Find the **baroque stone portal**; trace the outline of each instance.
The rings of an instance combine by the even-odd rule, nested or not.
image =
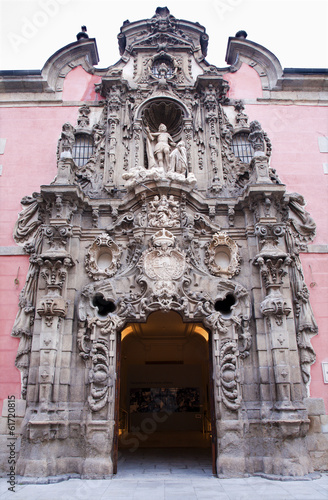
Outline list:
[[[105,477],[115,472],[115,449],[119,424],[117,390],[119,381],[118,360],[120,334],[125,325],[143,323],[153,311],[176,311],[185,323],[201,323],[208,333],[211,354],[212,428],[217,473],[228,477],[259,472],[300,476],[311,471],[304,438],[310,421],[303,401],[308,395],[309,369],[315,358],[310,338],[318,332],[304,279],[299,253],[315,235],[315,225],[300,194],[289,194],[270,165],[271,143],[258,122],[249,123],[241,103],[227,98],[228,83],[222,78],[222,70],[205,62],[207,36],[202,25],[176,20],[166,8],[159,8],[150,20],[123,24],[119,37],[121,60],[104,72],[97,89],[100,100],[81,107],[75,125],[64,123],[58,145],[58,174],[51,184],[42,186],[39,193],[24,198],[15,231],[15,239],[30,256],[30,266],[12,334],[20,339],[15,365],[22,371],[22,397],[27,399],[27,406],[17,472],[28,477],[76,473],[86,477]],[[233,154],[233,139],[241,124],[253,157],[249,162]],[[82,140],[88,145],[88,157],[77,156]]]

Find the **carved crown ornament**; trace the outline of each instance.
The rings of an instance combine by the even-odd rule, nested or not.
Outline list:
[[[97,237],[87,252],[85,259],[85,267],[89,277],[95,280],[98,280],[111,277],[115,274],[120,265],[121,250],[108,234],[104,233]]]
[[[230,278],[240,272],[240,256],[238,250],[238,246],[225,232],[218,232],[213,235],[211,242],[208,245],[206,252],[205,264],[206,264],[211,274],[218,276],[225,276]]]

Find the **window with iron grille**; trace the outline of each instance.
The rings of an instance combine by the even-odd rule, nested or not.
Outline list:
[[[72,154],[74,160],[77,166],[80,167],[84,166],[88,161],[93,153],[94,148],[93,141],[92,137],[86,134],[77,134],[75,137],[75,143],[73,147]]]
[[[232,146],[232,150],[235,156],[239,158],[245,163],[250,163],[251,160],[254,154],[253,149],[248,139],[248,132],[241,132],[233,135]]]

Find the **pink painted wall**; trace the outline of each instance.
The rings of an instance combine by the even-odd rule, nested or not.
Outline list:
[[[78,66],[68,73],[65,79],[62,96],[64,101],[93,101],[100,100],[99,94],[96,93],[94,85],[101,82],[101,77],[89,74],[80,66]]]
[[[250,99],[255,98],[262,97],[262,87],[259,75],[254,69],[244,63],[242,63],[241,67],[237,72],[233,73],[228,73],[224,75],[224,79],[228,81],[230,88],[228,93],[228,97],[232,99]]]

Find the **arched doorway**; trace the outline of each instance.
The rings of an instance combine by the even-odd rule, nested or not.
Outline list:
[[[211,458],[211,396],[210,377],[209,334],[200,323],[184,323],[180,315],[173,311],[157,311],[150,315],[146,323],[133,323],[127,325],[121,334],[120,353],[120,382],[119,395],[116,402],[119,414],[117,434],[119,450],[133,453],[141,449],[155,450],[168,454],[170,450],[174,453],[178,449],[202,450],[202,454],[208,453],[209,462]]]

